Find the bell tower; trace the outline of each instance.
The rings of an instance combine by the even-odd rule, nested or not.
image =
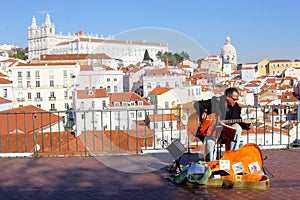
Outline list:
[[[41,34],[42,43],[41,54],[45,54],[48,53],[48,50],[53,48],[55,44],[55,26],[51,21],[50,16],[47,12],[46,17],[44,24],[42,26],[42,36]]]
[[[35,58],[38,57],[37,51],[39,50],[40,46],[40,27],[38,27],[36,23],[36,19],[33,15],[31,26],[28,27],[28,55],[29,59]]]

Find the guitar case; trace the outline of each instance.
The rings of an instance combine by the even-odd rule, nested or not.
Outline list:
[[[262,154],[260,148],[256,144],[250,143],[245,145],[240,148],[241,149],[226,151],[221,159],[206,163],[211,167],[212,174],[206,185],[209,186],[219,186],[227,189],[236,188],[242,188],[257,189],[264,190],[270,188],[270,181],[269,176],[265,175],[263,171],[264,167]]]

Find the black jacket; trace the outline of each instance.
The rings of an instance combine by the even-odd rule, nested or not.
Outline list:
[[[198,101],[194,103],[194,107],[199,117],[200,121],[203,119],[201,117],[205,110],[207,114],[215,113],[219,116],[221,120],[232,120],[241,119],[241,108],[237,103],[233,106],[227,106],[227,109],[225,104],[226,100],[226,96],[224,94],[223,96],[217,97],[212,97],[211,99]],[[241,122],[237,124],[240,124],[242,128],[248,130],[250,125],[246,123],[242,122]],[[230,122],[229,125],[231,125]]]

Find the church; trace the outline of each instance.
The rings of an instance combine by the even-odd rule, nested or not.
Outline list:
[[[140,41],[117,40],[112,37],[105,38],[102,36],[100,37],[96,34],[87,34],[82,31],[81,30],[74,34],[62,35],[64,34],[56,34],[55,24],[51,22],[50,16],[47,12],[45,21],[40,28],[37,24],[34,16],[32,20],[31,24],[28,28],[28,56],[29,60],[39,60],[41,55],[50,54],[96,54],[103,53],[111,58],[122,62],[126,66],[144,61],[143,59],[146,48],[150,56],[155,62],[157,51],[168,52],[168,46],[163,44],[152,42]]]
[[[231,43],[230,37],[228,35],[226,38],[226,42],[222,49],[221,50],[220,56],[222,60],[222,72],[227,74],[231,74],[236,68],[237,64],[237,53],[235,48]]]

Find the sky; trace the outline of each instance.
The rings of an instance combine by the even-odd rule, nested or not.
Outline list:
[[[74,34],[80,30],[86,33],[98,34],[98,36],[111,37],[118,39],[144,40],[163,43],[169,46],[170,51],[177,52],[183,51],[189,53],[192,59],[201,58],[208,55],[219,55],[228,35],[231,39],[231,44],[236,48],[238,63],[258,62],[264,58],[269,60],[280,59],[300,59],[300,0],[253,0],[249,1],[239,0],[187,0],[183,1],[175,0],[150,0],[146,1],[136,0],[112,0],[108,1],[96,0],[50,0],[46,1],[36,0],[11,0],[2,2],[0,15],[1,19],[0,44],[15,44],[23,48],[27,47],[27,30],[31,23],[32,16],[36,17],[37,25],[41,27],[45,20],[46,13],[50,14],[51,20],[55,25],[56,33],[60,32],[65,35],[69,33]]]

